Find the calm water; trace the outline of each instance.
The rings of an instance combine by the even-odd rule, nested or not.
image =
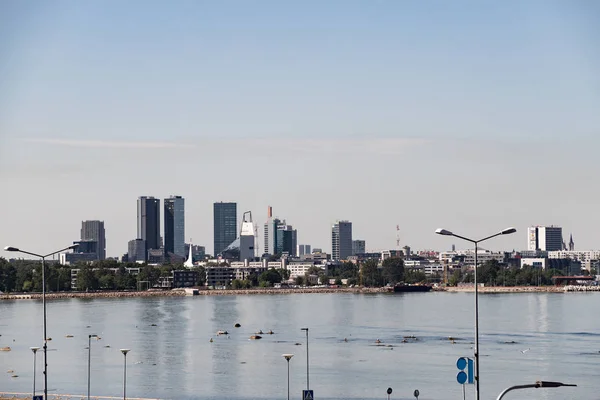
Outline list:
[[[270,296],[201,296],[180,298],[74,299],[48,302],[49,367],[49,388],[55,393],[87,393],[88,334],[98,334],[103,339],[92,342],[92,395],[122,396],[123,357],[118,348],[131,348],[128,358],[128,396],[170,399],[284,399],[287,395],[286,361],[280,356],[284,353],[296,354],[290,363],[291,398],[299,399],[306,382],[306,351],[303,327],[310,327],[310,383],[317,399],[386,399],[386,388],[393,387],[393,399],[410,399],[414,389],[419,389],[422,399],[462,399],[462,388],[456,381],[456,358],[472,355],[473,321],[473,294],[426,293],[397,295],[308,294]],[[577,383],[579,388],[531,389],[507,395],[504,399],[600,399],[600,319],[594,308],[600,301],[600,293],[516,294],[480,296],[481,399],[494,399],[504,387],[541,379]],[[0,301],[0,346],[12,346],[12,352],[0,352],[0,390],[30,392],[32,384],[33,355],[28,347],[42,345],[41,301]],[[258,341],[249,340],[249,336],[259,329],[276,332]],[[37,354],[38,388],[42,389],[42,354]],[[419,337],[417,342],[402,343],[402,338],[409,335]],[[215,331],[227,329],[231,335],[216,337]],[[394,348],[374,346],[376,338]],[[463,338],[454,344],[444,339],[449,336]],[[467,388],[467,398],[474,398],[472,385]],[[20,377],[11,379],[8,369],[14,370]],[[243,326],[237,329],[232,326],[238,322]]]

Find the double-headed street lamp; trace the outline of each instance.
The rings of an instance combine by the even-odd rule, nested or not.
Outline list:
[[[286,359],[287,363],[287,399],[289,400],[290,398],[290,381],[289,366],[291,358],[295,355],[293,354],[283,354],[282,357]]]
[[[79,245],[72,245],[66,248],[44,255],[42,255],[26,251],[20,249],[15,247],[8,246],[4,248],[5,251],[14,252],[19,252],[41,258],[42,264],[42,292],[43,314],[43,342],[44,364],[44,399],[48,400],[48,386],[47,381],[48,377],[47,370],[47,328],[46,305],[46,291],[45,268],[45,258],[46,258],[64,251],[76,248]]]
[[[441,228],[436,230],[435,233],[446,236],[453,236],[470,242],[475,245],[474,268],[475,317],[475,332],[474,347],[475,369],[475,378],[476,400],[480,400],[479,360],[479,332],[478,309],[478,286],[477,277],[478,255],[478,244],[482,242],[497,236],[511,234],[516,232],[516,229],[511,227],[503,230],[495,234],[479,240],[474,240],[455,234],[452,232]]]

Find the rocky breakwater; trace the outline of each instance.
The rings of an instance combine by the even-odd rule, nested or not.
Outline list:
[[[506,286],[508,287],[500,286],[478,286],[478,293],[530,293],[534,292],[557,293],[564,293],[563,287],[549,286]],[[474,288],[473,284],[468,286],[454,287],[446,287],[444,291],[451,292],[474,292]]]
[[[563,287],[563,291],[566,292],[599,292],[600,290],[600,286],[580,285],[569,285]]]
[[[312,288],[309,287],[305,288],[264,288],[242,289],[203,290],[199,290],[199,295],[250,295],[261,294],[265,295],[288,294],[299,294],[306,293],[304,294],[317,293],[383,293],[387,291],[383,288]]]
[[[109,291],[87,292],[71,292],[49,293],[46,294],[46,299],[60,299],[83,298],[112,298],[135,297],[184,296],[187,295],[183,289],[181,290],[161,290],[139,291]],[[0,300],[16,300],[23,299],[42,300],[42,293],[34,293],[32,294],[4,294],[0,295]]]

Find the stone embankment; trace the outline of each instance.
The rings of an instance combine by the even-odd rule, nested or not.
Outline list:
[[[563,286],[515,286],[511,287],[495,286],[481,286],[477,289],[479,293],[537,293],[541,292],[548,293],[565,293],[567,287]],[[474,286],[455,287],[446,287],[444,291],[451,292],[474,292]],[[575,286],[578,288],[582,288],[582,286]],[[574,289],[567,291],[575,291]]]
[[[256,288],[252,289],[241,289],[235,290],[231,289],[205,290],[202,289],[198,291],[198,295],[264,295],[287,294],[318,293],[381,293],[387,291],[383,288]],[[175,290],[126,291],[72,292],[50,293],[46,293],[46,299],[96,298],[149,297],[178,296],[186,296],[185,290],[173,289]],[[42,294],[38,293],[32,294],[0,294],[0,300],[12,300],[29,299],[38,300],[42,298]]]
[[[600,286],[594,286],[574,285],[563,286],[563,291],[568,292],[599,292],[600,290]]]

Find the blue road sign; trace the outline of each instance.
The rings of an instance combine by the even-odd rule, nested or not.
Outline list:
[[[302,395],[302,399],[305,400],[314,400],[314,397],[313,390],[303,390]]]
[[[462,357],[457,360],[456,365],[460,371],[457,375],[457,382],[460,384],[466,384],[464,383],[472,384],[474,383],[473,370],[473,360],[466,357]]]
[[[43,396],[41,395],[36,395],[31,399],[36,400],[43,400]]]

